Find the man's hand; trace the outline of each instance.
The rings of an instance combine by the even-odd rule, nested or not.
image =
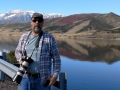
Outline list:
[[[21,68],[23,61],[21,61],[19,63]]]
[[[21,61],[19,63],[21,68],[23,61]],[[25,71],[24,74],[27,74],[27,71]]]
[[[49,85],[47,86],[51,86],[56,82],[57,78],[53,77],[50,77],[46,79],[49,80],[50,80]]]

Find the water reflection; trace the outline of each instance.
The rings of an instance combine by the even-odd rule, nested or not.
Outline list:
[[[81,39],[77,40],[73,39],[63,39],[61,40],[62,39],[58,40],[57,41],[60,52],[61,55],[75,60],[77,59],[83,61],[97,62],[95,61],[103,62],[107,62],[105,63],[111,64],[119,60],[120,60],[120,40],[110,40],[94,39]],[[16,47],[18,43],[18,39],[19,41],[20,36],[0,36],[0,51],[6,51],[15,50]]]
[[[118,40],[103,40],[99,39],[101,40],[93,39],[93,40],[91,39],[87,40],[89,39],[84,39],[74,40],[65,39],[63,40],[58,40],[58,44],[61,55],[66,56],[72,59],[78,59],[82,61],[86,61],[97,62],[95,61],[105,62],[109,64],[113,64],[112,63],[117,61],[120,60],[120,41]]]
[[[15,49],[18,43],[18,41],[20,37],[21,36],[0,36],[0,51],[10,52],[8,51],[12,50],[16,50]]]

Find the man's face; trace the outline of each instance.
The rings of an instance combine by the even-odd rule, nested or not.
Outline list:
[[[39,18],[35,17],[37,18],[32,18],[31,21],[32,30],[36,33],[38,33],[42,30],[43,24],[43,19]]]

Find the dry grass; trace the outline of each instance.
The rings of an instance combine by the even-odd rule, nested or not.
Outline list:
[[[66,33],[62,34],[58,33],[50,33],[56,38],[60,38],[58,39],[65,38],[90,38],[99,39],[97,38],[102,39],[120,39],[120,33],[110,33],[107,31],[102,31],[98,32],[95,30],[90,30],[92,31],[88,31],[74,34]],[[20,36],[24,33],[28,31],[21,32],[17,31],[12,32],[7,30],[3,30],[5,31],[0,31],[0,35],[5,36]]]
[[[120,33],[109,33],[106,31],[95,32],[97,31],[95,30],[90,30],[92,31],[88,31],[75,34],[67,34],[69,33],[61,34],[54,34],[53,32],[53,34],[55,37],[60,39],[61,38],[70,38],[68,39],[73,38],[79,38],[77,39],[81,38],[85,38],[90,39],[88,38],[101,39],[111,39],[120,40]]]

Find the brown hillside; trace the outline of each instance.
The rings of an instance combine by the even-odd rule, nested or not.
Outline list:
[[[61,34],[62,37],[64,36],[62,34],[66,34],[68,38],[69,37],[74,36],[73,34],[77,34],[79,37],[79,35],[82,36],[83,32],[85,36],[92,37],[99,37],[103,38],[101,37],[110,38],[108,37],[113,38],[120,38],[120,16],[115,14],[111,12],[112,13],[102,14],[93,13],[83,14],[76,14],[64,17],[55,18],[51,19],[45,19],[44,24],[45,22],[43,29],[44,30],[49,32],[53,34]],[[12,24],[13,23],[9,24],[1,24],[0,27],[1,27],[0,30],[1,33],[4,33],[4,31],[8,31],[8,33],[11,32],[11,33],[20,32],[22,33],[23,32],[31,30],[30,25],[30,23],[16,23]],[[60,35],[56,36],[59,37],[59,36]],[[92,36],[89,36],[90,35]]]

